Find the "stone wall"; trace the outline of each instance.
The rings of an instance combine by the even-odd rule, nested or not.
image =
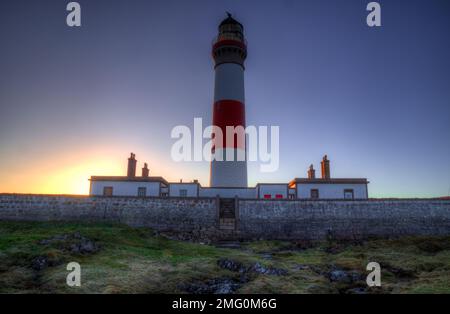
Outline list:
[[[150,227],[161,231],[170,230],[189,231],[216,227],[217,222],[216,211],[216,199],[148,198],[118,197],[105,198],[101,197],[23,195],[0,195],[0,220],[45,221],[76,221],[109,222],[123,223],[135,227]]]
[[[329,234],[336,238],[343,238],[350,239],[374,236],[427,235],[450,235],[450,200],[379,200],[357,201],[285,201],[255,200],[239,200],[239,229],[241,234],[248,238],[263,238],[269,235],[277,239],[316,239],[325,238]]]
[[[231,237],[245,239],[321,239],[330,234],[335,237],[352,239],[373,236],[422,235],[450,235],[450,200],[379,200],[357,201],[311,201],[289,200],[248,200],[240,199],[236,208],[237,224],[236,232],[226,233],[218,231],[219,219],[216,198],[153,198],[65,196],[27,195],[16,195],[0,194],[0,220],[39,221],[70,221],[113,222],[122,223],[137,227],[148,227],[161,231],[176,231],[201,233],[205,236]]]

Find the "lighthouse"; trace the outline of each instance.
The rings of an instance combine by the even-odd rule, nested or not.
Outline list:
[[[222,130],[223,140],[219,141],[213,134],[214,142],[212,150],[215,157],[211,162],[210,175],[210,187],[231,187],[238,188],[247,187],[247,172],[245,135],[241,136],[233,134],[234,140],[231,144],[229,131],[227,136],[227,127],[240,127],[245,128],[245,115],[244,62],[247,56],[247,44],[244,35],[243,25],[234,19],[229,12],[228,17],[220,23],[217,37],[213,40],[212,55],[214,60],[215,78],[213,113],[213,125]]]

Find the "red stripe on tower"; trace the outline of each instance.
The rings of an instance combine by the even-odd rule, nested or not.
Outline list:
[[[222,100],[218,101],[214,104],[213,119],[213,125],[219,127],[222,131],[223,137],[223,141],[221,144],[220,142],[214,143],[216,149],[225,147],[230,148],[236,148],[245,149],[245,133],[239,142],[236,135],[232,142],[227,137],[227,131],[225,127],[230,126],[234,128],[241,126],[245,129],[245,108],[243,103],[239,101],[231,100]]]

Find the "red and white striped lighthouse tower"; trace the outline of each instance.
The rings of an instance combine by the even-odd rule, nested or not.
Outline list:
[[[219,33],[213,43],[212,53],[215,63],[215,88],[214,92],[213,125],[218,127],[222,130],[223,136],[223,141],[214,142],[213,151],[215,153],[216,159],[211,162],[210,183],[210,187],[247,187],[247,165],[245,160],[238,160],[238,155],[246,157],[245,152],[246,148],[245,135],[239,139],[235,136],[233,144],[227,144],[226,126],[236,127],[241,126],[245,129],[245,102],[244,79],[244,62],[247,56],[247,46],[243,31],[243,26],[231,16],[228,12],[228,17],[219,24]],[[234,160],[230,160],[227,156],[234,156]],[[222,160],[217,160],[219,155],[223,156]]]

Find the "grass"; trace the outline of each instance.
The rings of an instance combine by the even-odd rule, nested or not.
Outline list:
[[[152,230],[113,224],[101,224],[42,222],[0,222],[0,293],[180,293],[179,284],[224,277],[237,278],[240,274],[218,267],[217,259],[228,258],[248,266],[258,262],[267,267],[283,268],[289,272],[286,276],[251,274],[248,282],[242,284],[236,293],[338,293],[350,287],[330,282],[324,274],[332,267],[355,271],[363,275],[368,273],[365,269],[368,262],[375,261],[382,265],[382,288],[371,292],[396,293],[450,293],[450,237],[412,237],[396,239],[375,239],[357,243],[335,242],[299,243],[284,241],[258,241],[243,243],[240,249],[225,249],[212,246],[171,240],[154,234]],[[60,235],[78,233],[98,244],[100,248],[97,253],[82,255],[64,249],[58,241],[44,245],[39,242]],[[67,264],[73,261],[80,263],[82,270],[82,287],[71,288],[66,285],[66,277],[69,272],[65,268]],[[31,268],[34,258],[43,256],[51,262],[50,266],[41,270]]]

